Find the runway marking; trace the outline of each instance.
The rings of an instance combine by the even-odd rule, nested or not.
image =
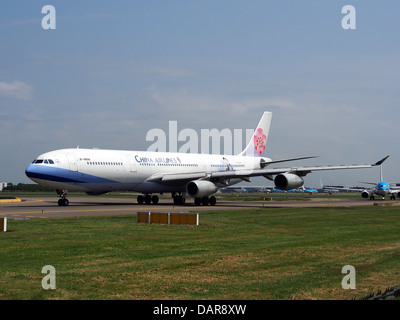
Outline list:
[[[122,209],[91,209],[81,210],[83,209],[77,210],[59,210],[55,211],[55,210],[48,211],[48,210],[40,211],[36,212],[39,214],[43,214],[44,215],[50,213],[67,213],[86,212],[90,212],[109,211],[138,211],[135,209],[124,209],[120,208]],[[30,214],[35,213],[32,211],[24,211],[22,212],[17,212],[13,213],[13,215]],[[142,210],[146,211],[150,209],[147,208],[142,208],[137,210]]]

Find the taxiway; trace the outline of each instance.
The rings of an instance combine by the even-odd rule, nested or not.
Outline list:
[[[135,199],[117,198],[103,198],[71,197],[69,207],[58,207],[56,197],[39,197],[25,198],[21,197],[22,201],[17,203],[0,203],[0,216],[5,216],[9,219],[43,218],[66,217],[95,216],[105,216],[131,214],[135,214],[140,211],[165,212],[199,212],[207,210],[236,210],[256,208],[267,208],[308,207],[344,207],[373,205],[373,202],[362,199],[357,200],[351,199],[339,199],[335,198],[329,199],[315,199],[311,198],[306,201],[296,201],[292,200],[284,201],[227,201],[219,200],[216,206],[196,206],[190,202],[185,205],[177,206],[172,204],[170,199],[166,200],[161,199],[158,205],[140,205],[135,203]]]

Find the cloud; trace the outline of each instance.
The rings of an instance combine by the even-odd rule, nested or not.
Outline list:
[[[19,99],[26,100],[30,99],[33,89],[32,87],[21,81],[15,81],[10,83],[4,82],[0,82],[0,97]]]
[[[152,100],[159,105],[168,108],[173,108],[175,111],[184,112],[190,108],[192,113],[198,111],[199,113],[210,112],[213,114],[220,113],[225,115],[227,111],[239,114],[246,114],[258,108],[268,108],[268,106],[273,106],[283,108],[293,108],[293,103],[290,99],[279,98],[257,97],[255,98],[247,96],[243,97],[230,97],[229,94],[221,94],[202,92],[195,90],[181,88],[177,90],[170,90],[168,91],[160,89],[155,86],[150,86],[147,89]]]

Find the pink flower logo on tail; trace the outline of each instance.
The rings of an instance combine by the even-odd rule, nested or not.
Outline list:
[[[265,149],[266,135],[263,134],[263,132],[262,128],[258,128],[255,135],[254,134],[253,140],[255,147],[256,152],[260,154],[261,155],[264,151]]]

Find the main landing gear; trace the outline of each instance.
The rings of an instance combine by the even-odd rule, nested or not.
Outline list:
[[[137,201],[139,205],[145,204],[148,205],[153,204],[155,205],[159,203],[159,197],[156,195],[144,194],[146,195],[140,195],[137,197]],[[203,205],[204,206],[210,205],[211,206],[215,206],[216,204],[216,198],[215,196],[207,197],[209,196],[204,196],[202,197],[198,197],[194,198],[194,204],[197,206]],[[172,193],[173,203],[175,205],[184,205],[186,201],[186,198],[184,194],[180,193]]]
[[[205,196],[201,197],[196,197],[194,200],[194,204],[197,206],[202,205],[206,206],[209,205],[213,206],[216,204],[216,200],[215,196],[207,197],[209,196]],[[174,201],[174,205],[184,205],[186,201],[185,197],[185,193],[181,193],[175,194],[177,193],[172,193],[172,197]]]
[[[58,201],[58,206],[67,206],[69,205],[69,201],[66,197],[68,192],[68,190],[56,190],[57,194],[61,197],[60,198]]]
[[[202,205],[201,204],[205,206],[209,205],[211,206],[215,206],[216,202],[216,200],[215,196],[207,197],[209,196],[205,196],[201,198],[199,197],[195,198],[194,202],[196,206]]]
[[[145,195],[139,195],[137,198],[137,200],[138,204],[142,204],[144,203],[148,205],[152,203],[154,204],[158,204],[159,200],[159,197],[156,195],[150,196],[152,195],[147,194]]]
[[[156,195],[144,194],[146,195],[139,195],[137,198],[138,205],[139,204],[145,204],[147,205],[154,204],[154,205],[159,203],[159,197]],[[173,199],[174,205],[181,205],[185,204],[185,199],[184,195],[181,194],[183,193],[176,194],[175,192],[171,194]]]

